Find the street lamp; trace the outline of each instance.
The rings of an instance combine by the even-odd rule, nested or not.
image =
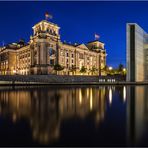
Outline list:
[[[126,75],[126,68],[123,68],[123,75]]]
[[[126,70],[126,68],[123,68],[124,73]]]
[[[109,67],[110,72],[113,68],[111,67]]]
[[[13,73],[16,74],[16,70],[13,70]]]

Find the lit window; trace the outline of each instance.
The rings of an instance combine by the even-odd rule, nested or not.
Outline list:
[[[83,54],[80,53],[79,56],[80,59],[83,59]]]

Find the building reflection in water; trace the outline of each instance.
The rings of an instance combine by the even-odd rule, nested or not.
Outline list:
[[[109,103],[112,104],[113,91],[116,89],[111,87],[87,88],[50,88],[43,88],[28,89],[4,90],[0,90],[0,112],[1,116],[11,115],[12,121],[15,123],[23,118],[29,121],[32,132],[32,136],[34,140],[40,143],[45,144],[51,143],[57,140],[60,136],[60,126],[63,120],[65,120],[74,116],[78,116],[81,120],[85,118],[92,112],[93,113],[94,123],[95,125],[99,126],[99,123],[104,120],[106,110],[106,106],[109,98]],[[123,88],[123,97],[125,101],[126,95],[125,88]],[[137,114],[141,114],[140,109]]]
[[[128,87],[127,92],[127,137],[128,145],[132,145],[137,146],[140,144],[144,145],[144,137],[145,135],[148,131],[148,125],[147,127],[148,119],[148,87],[146,86],[135,86],[137,87],[132,86],[130,87]]]

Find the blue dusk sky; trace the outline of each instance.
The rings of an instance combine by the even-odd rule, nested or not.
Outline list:
[[[46,10],[53,15],[52,22],[57,24],[61,27],[60,32],[62,41],[66,40],[66,42],[77,43],[86,43],[90,41],[94,40],[94,34],[96,33],[100,35],[100,39],[99,40],[105,43],[105,47],[107,51],[107,62],[108,66],[117,67],[121,63],[125,65],[126,63],[126,23],[130,23],[133,22],[137,23],[147,31],[148,31],[148,21],[147,17],[148,9],[148,2],[118,2],[116,1],[112,2],[106,1],[82,2],[74,1],[76,2],[67,1],[63,2],[63,1],[56,2],[48,1],[40,2],[42,1],[22,2],[17,1],[15,2],[0,2],[0,45],[2,46],[3,40],[7,45],[7,43],[16,42],[21,38],[25,39],[25,41],[29,41],[30,35],[32,35],[32,29],[33,25],[46,18],[44,16]]]

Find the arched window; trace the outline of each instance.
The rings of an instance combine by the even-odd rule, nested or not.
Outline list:
[[[52,32],[53,31],[49,30],[49,33],[52,34]]]
[[[47,28],[47,32],[49,32],[49,28]]]
[[[53,35],[56,35],[55,31],[53,31]]]

